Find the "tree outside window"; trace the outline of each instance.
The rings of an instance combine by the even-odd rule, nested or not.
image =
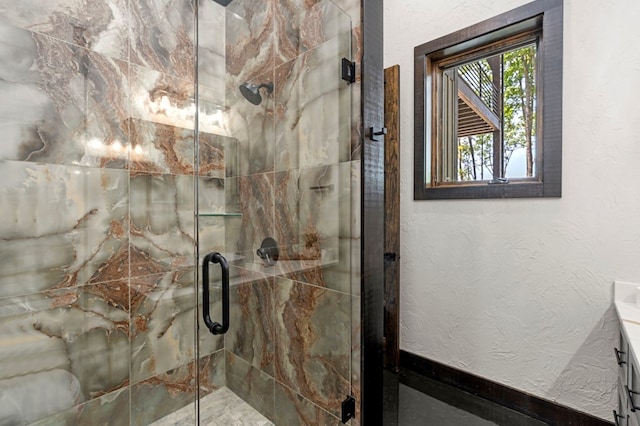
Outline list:
[[[496,178],[534,178],[536,122],[536,45],[528,45],[487,59],[483,59],[454,68],[466,85],[474,85],[481,90],[479,73],[486,79],[488,88],[496,93],[497,107],[502,107],[495,112],[500,126],[492,132],[475,132],[464,125],[460,109],[458,115],[457,160],[457,181],[475,181],[492,180]],[[480,100],[491,110],[491,102],[495,99],[479,90],[474,90]],[[483,120],[482,116],[476,112],[476,121]],[[497,150],[501,150],[501,157],[495,155]],[[497,66],[490,66],[491,62],[497,63]],[[462,105],[463,100],[459,100],[457,104]],[[474,73],[473,69],[481,70]],[[460,136],[460,129],[464,135]]]

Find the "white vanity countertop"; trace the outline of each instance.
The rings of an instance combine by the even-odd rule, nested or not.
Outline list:
[[[635,365],[640,365],[639,361],[640,351],[640,303],[636,305],[636,295],[640,293],[640,283],[633,283],[616,281],[614,288],[614,299],[615,307],[621,326],[621,328],[629,344],[631,354]]]

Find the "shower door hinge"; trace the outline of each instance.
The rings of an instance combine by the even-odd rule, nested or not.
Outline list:
[[[342,403],[342,409],[341,420],[343,424],[346,424],[350,419],[355,418],[356,407],[356,403],[355,399],[351,396],[347,396],[345,400]]]
[[[350,84],[356,82],[356,66],[355,62],[353,62],[346,58],[342,58],[342,79],[346,81]]]

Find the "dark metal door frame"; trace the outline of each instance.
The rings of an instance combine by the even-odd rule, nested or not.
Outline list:
[[[383,0],[362,0],[362,14],[363,53],[361,70],[362,84],[362,105],[363,129],[366,129],[362,143],[362,243],[361,256],[362,266],[361,289],[361,319],[362,323],[361,348],[362,353],[361,370],[361,415],[360,424],[365,425],[375,425],[381,422],[383,410],[383,373],[384,317],[384,250],[383,246],[384,222],[384,135],[375,137],[371,132],[384,127],[383,27]]]

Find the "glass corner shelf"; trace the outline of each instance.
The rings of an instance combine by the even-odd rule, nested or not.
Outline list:
[[[243,213],[222,212],[212,212],[210,213],[198,213],[197,216],[200,217],[241,217]]]

